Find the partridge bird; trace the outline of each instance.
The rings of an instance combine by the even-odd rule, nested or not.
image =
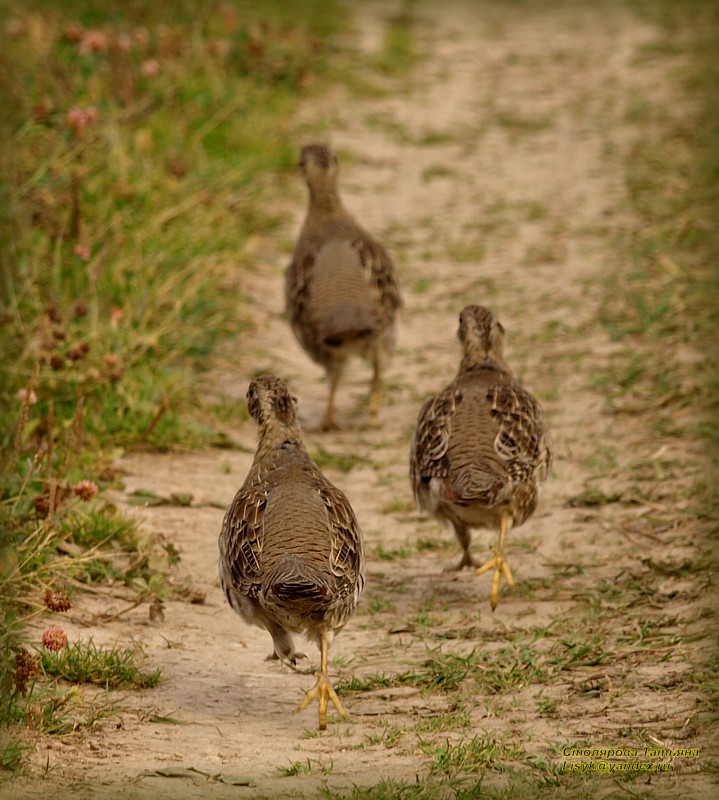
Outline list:
[[[283,380],[267,376],[251,381],[247,394],[248,410],[259,426],[258,446],[251,469],[227,511],[219,538],[219,572],[221,584],[230,605],[246,622],[269,630],[275,648],[271,656],[293,665],[303,654],[296,652],[291,634],[301,633],[318,644],[322,663],[317,682],[296,710],[305,709],[316,697],[319,703],[319,729],[327,728],[327,706],[330,699],[341,716],[346,714],[328,678],[328,650],[335,634],[341,630],[355,609],[364,585],[365,567],[363,541],[355,515],[345,495],[325,478],[311,459],[303,443],[296,410],[296,403]]]
[[[470,304],[460,313],[458,335],[463,351],[457,376],[443,391],[427,400],[421,409],[411,445],[410,474],[414,496],[419,506],[453,525],[464,554],[455,568],[476,567],[476,575],[494,569],[490,599],[493,611],[497,606],[502,575],[510,587],[515,583],[504,553],[505,539],[510,526],[520,526],[536,509],[540,486],[547,476],[552,458],[549,436],[542,409],[537,400],[517,383],[503,357],[504,328],[488,308]],[[499,538],[494,557],[478,568],[469,551],[472,527],[499,528]]]
[[[335,429],[334,404],[336,389],[348,358],[355,353],[369,360],[373,368],[369,407],[371,417],[375,421],[382,401],[382,374],[385,363],[394,350],[396,337],[396,316],[402,302],[394,266],[385,248],[359,225],[344,207],[337,188],[338,161],[327,145],[313,144],[302,148],[300,166],[309,190],[309,208],[286,275],[286,314],[296,338],[311,358],[325,369],[329,384],[329,394],[322,429]]]

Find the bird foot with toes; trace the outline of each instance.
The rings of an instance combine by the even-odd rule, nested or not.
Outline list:
[[[319,730],[327,730],[327,707],[330,700],[340,716],[344,718],[347,714],[342,705],[327,675],[321,672],[316,673],[318,679],[316,684],[307,694],[303,701],[297,706],[296,711],[300,711],[305,709],[316,699],[318,700],[319,712]]]
[[[502,551],[497,548],[491,548],[496,556],[477,568],[475,574],[478,576],[491,569],[494,569],[490,598],[491,607],[493,611],[496,609],[499,598],[499,592],[502,576],[504,576],[506,583],[510,588],[514,586],[515,582],[508,564]]]

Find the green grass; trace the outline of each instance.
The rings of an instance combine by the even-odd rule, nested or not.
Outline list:
[[[3,744],[0,748],[0,769],[8,771],[17,769],[20,765],[23,754],[31,748],[18,740],[13,740]]]
[[[552,127],[554,123],[550,117],[544,116],[536,116],[523,115],[510,110],[497,110],[493,112],[493,120],[495,124],[513,134],[529,134],[545,130]]]
[[[424,754],[431,757],[430,772],[454,776],[461,773],[471,773],[480,772],[493,767],[503,769],[506,762],[519,758],[524,752],[521,747],[497,741],[493,737],[476,735],[471,739],[461,739],[456,745],[448,740],[441,744],[424,742],[420,739],[419,747]]]
[[[21,223],[3,264],[2,343],[12,347],[1,376],[8,486],[1,499],[0,595],[25,600],[0,623],[3,695],[13,692],[14,658],[23,645],[22,616],[47,584],[110,579],[131,584],[141,597],[163,597],[162,574],[174,556],[153,550],[103,499],[113,482],[91,451],[114,447],[164,448],[210,441],[213,433],[194,411],[207,402],[195,389],[225,336],[243,339],[241,281],[247,237],[276,233],[283,222],[263,210],[275,177],[283,184],[295,159],[290,118],[296,101],[322,85],[325,51],[311,42],[334,31],[329,3],[318,3],[299,21],[271,2],[259,12],[244,6],[229,34],[213,11],[199,24],[191,5],[179,5],[169,39],[192,30],[193,41],[213,45],[210,59],[160,38],[164,11],[143,10],[151,40],[119,67],[109,52],[82,55],[59,31],[41,31],[50,49],[29,52],[21,34],[4,49],[27,66],[10,90],[12,162],[5,156],[6,233],[16,218]],[[558,772],[557,762],[527,754],[533,746],[554,754],[567,722],[577,719],[577,704],[630,700],[636,691],[662,705],[677,686],[690,687],[692,715],[681,735],[706,738],[719,696],[716,653],[696,658],[691,647],[713,623],[708,607],[717,511],[716,472],[694,458],[704,440],[708,458],[716,454],[717,378],[712,366],[716,335],[717,191],[717,53],[719,25],[708,3],[661,3],[639,5],[667,35],[637,48],[637,61],[681,57],[685,89],[696,103],[677,114],[639,86],[617,118],[636,128],[625,167],[630,207],[611,249],[612,273],[604,286],[588,286],[594,299],[602,292],[599,323],[620,344],[590,388],[606,400],[607,418],[636,450],[628,456],[596,430],[586,467],[593,479],[568,501],[596,523],[592,553],[542,576],[521,579],[511,595],[551,606],[559,595],[572,609],[557,611],[552,623],[523,628],[497,617],[451,619],[451,597],[436,615],[430,601],[409,609],[410,585],[365,600],[368,614],[397,613],[416,624],[406,651],[387,674],[368,672],[336,681],[361,715],[362,692],[389,687],[418,688],[432,716],[383,723],[361,746],[420,752],[427,760],[417,779],[379,776],[377,784],[336,791],[324,782],[323,797],[435,798],[644,796],[649,790],[633,782],[581,781]],[[28,695],[16,694],[12,719],[52,733],[72,731],[74,698],[132,674],[121,652],[83,644],[52,656],[67,672],[37,675]],[[488,218],[456,240],[458,259],[475,258],[486,237],[508,237],[520,223],[533,223],[539,239],[527,253],[527,263],[561,263],[563,229],[553,223],[548,205],[530,200],[484,207]],[[376,66],[386,75],[408,76],[416,48],[414,25],[390,19]],[[457,547],[450,540],[412,538],[406,547],[376,546],[372,557],[398,562],[424,550]],[[81,13],[82,23],[130,29],[129,11],[97,3]],[[515,139],[549,130],[549,119],[511,114],[493,120]],[[100,114],[81,140],[62,124],[73,104],[99,106]],[[308,757],[278,769],[287,776],[329,776],[333,766]],[[0,765],[10,770],[21,763],[26,739],[14,733],[0,748]],[[378,115],[374,126],[391,138],[418,144],[418,136],[389,116]],[[619,565],[602,560],[601,543],[622,533],[631,558]],[[356,455],[317,453],[327,468],[349,472],[358,462]],[[542,743],[514,736],[524,719],[542,716]],[[86,504],[72,490],[83,478],[96,480],[101,493]],[[484,708],[513,734],[476,731]],[[104,694],[78,727],[116,711]],[[387,515],[407,512],[394,491],[385,495]],[[221,401],[209,424],[231,420],[236,412]],[[45,52],[58,64],[31,85]],[[45,122],[32,109],[46,94],[53,102]],[[39,401],[31,406],[15,398],[19,388],[32,389]],[[146,55],[160,63],[157,77],[142,73]],[[644,670],[665,663],[672,669],[646,678]],[[421,648],[439,639],[457,652]],[[268,25],[252,30],[256,13],[267,13]],[[258,141],[242,111],[257,116]],[[705,354],[700,373],[687,349]],[[480,290],[494,295],[494,282],[481,277]],[[424,137],[426,146],[443,141],[440,131]],[[571,337],[579,331],[556,328],[545,333]],[[444,173],[439,164],[424,176],[430,181]],[[715,773],[716,762],[701,760],[700,769]],[[236,98],[227,88],[234,81],[244,89]],[[417,291],[432,288],[417,272]],[[599,679],[612,673],[611,695]],[[336,728],[329,733],[349,738],[352,731]],[[609,223],[596,237],[612,235]]]
[[[539,657],[527,645],[516,647],[509,647],[502,651],[494,653],[474,649],[466,655],[442,652],[440,648],[433,650],[428,657],[405,672],[385,674],[370,674],[341,679],[334,685],[338,692],[362,692],[382,688],[401,686],[413,686],[428,691],[453,692],[461,688],[487,694],[495,694],[519,687],[533,680],[544,682],[550,677],[546,667],[547,658]]]
[[[458,703],[455,707],[448,711],[435,714],[421,719],[414,727],[415,733],[435,733],[460,730],[471,726],[470,709],[466,706]]]
[[[367,613],[371,615],[379,613],[395,613],[395,608],[394,603],[383,597],[372,597],[366,600]]]
[[[684,5],[636,3],[653,23],[665,27],[667,37],[637,48],[637,60],[663,60],[674,90],[692,98],[691,107],[671,107],[641,86],[614,115],[635,129],[624,167],[629,201],[621,216],[592,231],[612,267],[608,278],[587,283],[588,293],[602,302],[590,326],[601,325],[616,343],[600,371],[586,376],[591,389],[605,401],[607,439],[603,422],[587,441],[592,450],[583,466],[592,479],[575,489],[568,503],[593,523],[586,550],[576,564],[570,556],[549,575],[524,577],[512,591],[513,598],[531,597],[545,613],[559,597],[568,608],[552,613],[552,623],[525,628],[495,617],[488,633],[485,617],[471,626],[466,618],[438,622],[426,607],[421,618],[427,623],[407,631],[404,654],[386,673],[377,668],[338,680],[338,690],[356,695],[348,702],[361,714],[364,692],[411,685],[447,709],[409,726],[395,717],[368,740],[368,746],[391,747],[405,755],[415,740],[428,760],[417,779],[382,776],[373,786],[356,786],[345,792],[324,791],[326,797],[480,798],[638,796],[657,791],[669,775],[656,774],[650,787],[628,775],[579,777],[561,770],[561,753],[585,713],[597,720],[595,739],[619,736],[623,740],[641,739],[654,723],[632,718],[634,703],[692,708],[671,733],[709,747],[717,700],[716,628],[711,613],[717,518],[716,447],[717,376],[714,366],[717,339],[716,266],[719,255],[713,220],[719,217],[719,135],[716,93],[719,20],[706,1]],[[581,235],[558,224],[543,203],[498,207],[481,235],[496,236],[518,223],[532,223],[539,237],[526,262],[560,264],[566,257],[563,237]],[[470,714],[469,736],[460,709],[476,709],[478,702],[518,737],[477,732],[478,711]],[[508,135],[528,135],[548,128],[544,120],[523,127],[521,119],[505,120]],[[546,336],[581,339],[581,331],[558,321]],[[417,652],[427,642],[442,638],[448,651]],[[685,769],[715,773],[716,762],[704,760]],[[605,543],[623,554],[619,563],[606,559]],[[669,717],[660,723],[668,736],[674,722]],[[386,510],[401,514],[399,506],[388,499]],[[562,539],[573,538],[571,522]],[[517,617],[526,625],[534,613]],[[684,768],[674,764],[674,781]],[[672,75],[674,62],[684,72]],[[402,607],[404,621],[413,613]]]
[[[538,715],[542,717],[555,718],[558,716],[558,709],[561,704],[561,700],[559,699],[540,696],[536,697],[536,707]]]
[[[107,688],[151,688],[158,685],[161,674],[160,670],[143,671],[137,662],[142,653],[137,648],[99,647],[91,639],[87,641],[79,641],[67,646],[58,652],[43,651],[40,664],[45,676],[61,679],[73,683],[91,683]]]
[[[719,19],[709,3],[691,2],[684,20],[668,12],[666,3],[647,13],[664,27],[673,47],[693,57],[679,77],[698,102],[695,119],[689,124],[684,116],[667,112],[659,128],[642,118],[632,120],[637,128],[637,141],[627,160],[626,182],[633,212],[639,223],[625,231],[620,241],[624,265],[610,280],[619,291],[607,291],[601,319],[615,340],[631,342],[637,363],[633,374],[626,375],[638,392],[661,392],[668,370],[674,390],[689,378],[689,367],[676,360],[676,345],[680,343],[711,354],[719,321],[718,290],[715,265],[719,252],[713,222],[719,209],[719,194],[716,177],[719,172],[719,131],[716,96],[713,88],[718,74],[713,54],[719,35]],[[717,403],[716,372],[708,368],[705,385],[694,398],[704,410]],[[658,43],[653,42],[652,53],[659,54]],[[661,357],[652,359],[652,350]],[[657,343],[667,344],[658,351]]]
[[[416,20],[412,13],[413,2],[409,0],[404,2],[400,11],[386,18],[383,38],[380,51],[373,57],[372,62],[375,69],[388,76],[395,78],[406,78],[421,56],[418,46],[416,30]]]
[[[445,246],[447,255],[450,259],[460,263],[465,263],[480,262],[485,258],[486,252],[486,248],[482,242],[472,239],[456,239],[447,241]]]
[[[332,759],[326,764],[319,760],[308,758],[302,761],[291,762],[288,767],[281,766],[276,768],[282,777],[292,777],[305,774],[309,775],[317,773],[324,775],[331,775],[334,769],[334,763]]]
[[[317,445],[311,452],[312,459],[320,469],[336,469],[344,473],[349,473],[357,464],[365,461],[365,459],[355,454],[338,454],[332,453],[327,450],[321,445]]]
[[[37,683],[29,696],[20,699],[15,708],[16,715],[30,731],[23,731],[23,738],[15,740],[20,746],[20,753],[32,749],[28,732],[35,737],[41,735],[65,736],[74,732],[91,731],[99,721],[119,717],[123,709],[119,700],[106,691],[84,693],[75,686],[59,685],[52,683]],[[17,752],[19,748],[13,746],[10,742],[10,752]],[[13,766],[20,766],[22,754]],[[10,730],[16,733],[19,728],[15,727]]]
[[[389,561],[402,560],[411,558],[414,553],[414,548],[409,544],[396,548],[386,548],[383,544],[379,543],[373,548],[373,555],[378,559],[384,561]]]
[[[381,778],[376,784],[368,786],[353,785],[350,795],[343,791],[338,792],[329,787],[320,788],[319,796],[328,800],[338,800],[349,797],[358,800],[431,800],[438,797],[445,798],[451,795],[437,793],[441,790],[435,782],[429,782],[423,777],[417,775],[414,781],[389,778]]]
[[[411,686],[446,710],[409,726],[394,717],[368,743],[406,753],[415,740],[428,760],[417,779],[384,776],[375,784],[337,793],[325,792],[326,797],[484,798],[551,797],[643,797],[659,791],[667,778],[681,781],[681,772],[715,774],[716,762],[709,758],[685,767],[677,759],[672,774],[655,774],[650,786],[629,775],[581,777],[561,771],[561,748],[571,741],[584,714],[596,720],[591,747],[608,737],[640,741],[655,725],[634,708],[692,708],[674,727],[673,714],[658,723],[665,734],[710,748],[717,701],[716,625],[713,616],[717,518],[716,421],[719,382],[715,366],[718,309],[716,220],[719,216],[719,109],[716,92],[719,13],[704,0],[680,7],[667,3],[633,3],[661,33],[636,49],[637,63],[650,59],[667,72],[669,88],[692,102],[673,106],[642,85],[612,112],[631,133],[624,164],[628,204],[591,233],[607,256],[608,275],[587,283],[588,294],[600,300],[599,314],[590,320],[619,344],[586,382],[604,403],[598,429],[585,442],[592,447],[583,465],[591,479],[573,490],[567,504],[593,523],[581,559],[553,567],[553,574],[524,577],[511,592],[514,598],[530,597],[545,614],[559,598],[568,608],[550,611],[552,623],[523,628],[501,616],[470,625],[466,618],[437,622],[426,606],[422,625],[405,632],[403,656],[386,673],[376,668],[337,681],[340,691],[357,694],[348,702],[361,714],[364,691]],[[506,205],[497,208],[480,235],[497,236],[514,223],[532,223],[539,237],[526,262],[560,264],[565,258],[564,237],[581,235],[557,223],[544,204]],[[476,730],[481,707],[470,715],[469,735],[451,709],[477,708],[478,702],[518,737]],[[543,120],[524,126],[522,118],[504,120],[508,135],[527,135],[549,128]],[[557,322],[546,336],[582,339],[580,330]],[[443,650],[421,651],[423,644],[448,638]],[[571,547],[575,531],[569,524],[562,537]],[[621,557],[606,559],[606,543]],[[593,358],[589,351],[576,354],[578,361]],[[525,626],[534,613],[518,617]],[[413,615],[402,607],[403,621]],[[620,158],[616,147],[607,157]]]
[[[396,747],[402,740],[406,731],[403,727],[393,726],[389,725],[386,719],[380,717],[379,724],[382,730],[376,734],[365,734],[366,743],[369,747],[380,745],[388,749]]]
[[[455,178],[457,174],[457,169],[441,164],[435,164],[425,168],[422,173],[422,181],[426,183],[439,178]]]

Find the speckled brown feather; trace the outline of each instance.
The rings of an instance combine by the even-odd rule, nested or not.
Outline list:
[[[396,335],[396,320],[402,301],[395,267],[386,249],[356,221],[343,204],[337,188],[337,160],[326,145],[309,145],[303,148],[300,164],[303,170],[310,194],[308,211],[290,263],[286,271],[285,290],[286,315],[297,340],[312,359],[326,369],[331,385],[335,385],[346,359],[355,354],[371,360],[375,367],[375,386],[380,379],[383,363],[394,351]]]
[[[326,244],[335,241],[347,241],[355,254],[357,269],[362,276],[363,292],[359,297],[354,287],[343,281],[341,273],[335,273],[328,294],[334,294],[333,303],[341,308],[349,302],[359,302],[366,306],[375,323],[371,342],[394,330],[397,312],[402,306],[401,294],[393,264],[386,250],[348,216],[341,224],[329,222],[316,234],[301,236],[286,274],[286,314],[297,339],[313,360],[323,365],[336,356],[335,352],[326,345],[321,334],[318,313],[312,314],[312,294],[316,273],[316,262]],[[331,308],[327,302],[324,312]]]
[[[331,636],[344,625],[356,606],[364,584],[364,553],[360,529],[346,495],[328,481],[312,461],[302,441],[294,403],[283,382],[271,377],[261,377],[252,382],[247,403],[260,428],[257,453],[246,479],[228,508],[219,539],[220,554],[219,569],[221,584],[231,606],[245,621],[268,629],[274,638],[276,656],[294,661],[295,655],[290,633],[302,633],[318,643],[323,631]]]
[[[410,474],[415,499],[421,507],[459,527],[491,527],[498,525],[501,512],[508,512],[515,527],[523,522],[535,511],[540,484],[546,479],[551,463],[551,448],[543,412],[537,400],[514,380],[502,354],[503,330],[487,308],[473,306],[462,311],[459,334],[463,344],[463,356],[458,375],[446,389],[426,401],[420,412],[411,447]]]

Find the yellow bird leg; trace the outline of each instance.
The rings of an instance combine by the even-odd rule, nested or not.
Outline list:
[[[319,730],[327,730],[327,714],[328,702],[331,701],[340,716],[344,718],[347,714],[342,705],[329,679],[327,666],[328,654],[328,643],[326,635],[322,632],[320,641],[321,659],[321,671],[316,673],[317,681],[315,685],[306,695],[303,701],[297,706],[296,711],[304,710],[316,699],[318,700],[319,714]]]
[[[475,574],[478,576],[492,569],[494,570],[490,594],[490,602],[493,612],[496,608],[499,601],[499,593],[502,575],[510,588],[514,586],[515,582],[510,568],[503,553],[504,543],[509,526],[509,517],[506,513],[502,513],[500,520],[499,542],[497,547],[491,548],[494,553],[494,557],[476,569]]]

